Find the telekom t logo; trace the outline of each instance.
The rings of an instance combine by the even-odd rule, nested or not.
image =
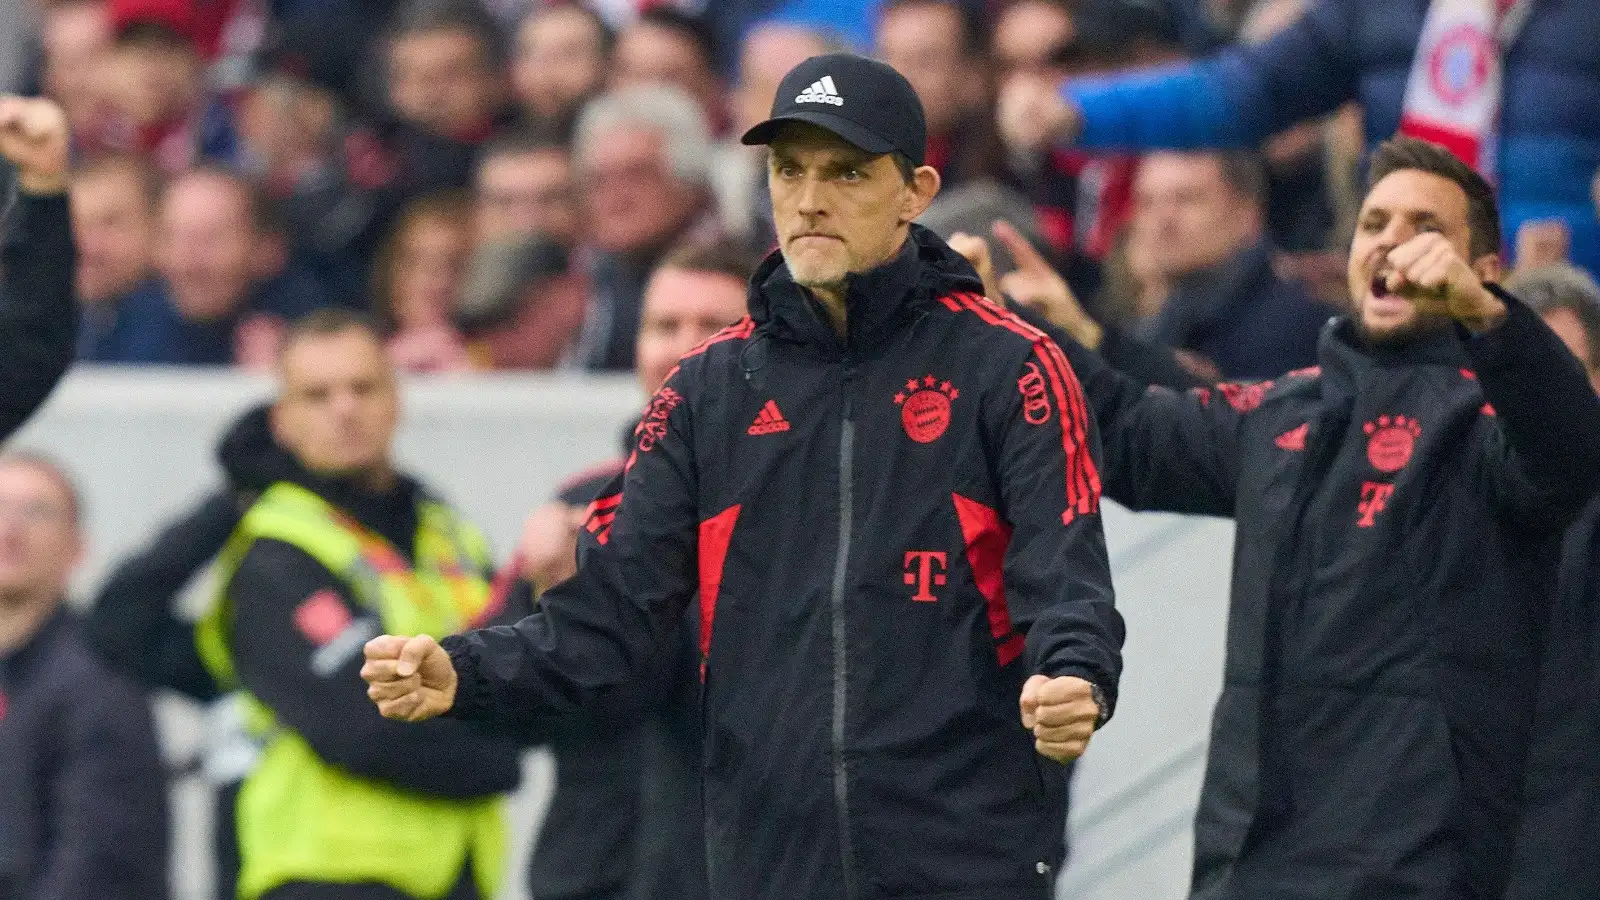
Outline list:
[[[1394,484],[1368,481],[1362,484],[1361,498],[1357,508],[1359,515],[1357,527],[1369,528],[1374,526],[1377,514],[1383,511],[1394,492]]]
[[[917,589],[911,600],[919,602],[933,602],[937,600],[930,590],[935,586],[944,586],[947,582],[947,575],[943,573],[947,567],[947,554],[942,551],[907,551],[905,555],[903,580],[906,585],[915,585]],[[939,571],[934,571],[935,565]]]

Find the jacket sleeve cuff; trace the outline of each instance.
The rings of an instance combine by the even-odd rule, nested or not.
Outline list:
[[[1101,710],[1095,726],[1097,730],[1105,725],[1111,718],[1114,713],[1117,697],[1115,681],[1085,667],[1069,666],[1043,673],[1053,678],[1070,676],[1080,678],[1088,682],[1094,690],[1094,698]]]
[[[1497,284],[1489,283],[1485,287],[1507,306],[1507,317],[1498,326],[1486,332],[1475,334],[1459,323],[1455,323],[1456,330],[1478,371],[1498,369],[1516,365],[1525,360],[1527,349],[1543,327],[1538,315],[1513,295]]]
[[[449,635],[440,640],[440,645],[446,652],[457,675],[458,681],[454,702],[444,716],[465,720],[478,719],[489,704],[488,686],[479,675],[475,655],[469,638],[465,635]]]

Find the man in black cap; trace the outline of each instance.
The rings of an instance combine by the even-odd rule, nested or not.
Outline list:
[[[938,193],[939,174],[925,163],[925,119],[911,86],[887,65],[833,54],[806,60],[782,81],[771,118],[747,132],[745,142],[770,145],[769,179],[780,246],[751,280],[750,315],[686,356],[648,404],[623,471],[593,504],[581,537],[578,574],[543,594],[541,611],[517,624],[444,640],[383,636],[366,646],[369,693],[387,717],[417,721],[442,714],[504,724],[576,707],[616,691],[668,640],[686,606],[699,594],[709,895],[720,900],[827,898],[1046,899],[1062,855],[1063,771],[1114,707],[1123,627],[1114,605],[1098,503],[1097,445],[1078,385],[1060,349],[1045,335],[983,299],[974,271],[938,237],[912,223]]]

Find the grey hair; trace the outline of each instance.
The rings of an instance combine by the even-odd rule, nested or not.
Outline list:
[[[669,168],[677,179],[700,186],[709,185],[714,147],[705,118],[698,105],[687,93],[676,87],[664,85],[644,85],[603,94],[586,105],[578,118],[574,133],[575,159],[581,168],[590,157],[597,143],[609,133],[630,128],[646,128],[655,130],[662,134]]]
[[[1600,365],[1600,285],[1585,271],[1565,262],[1516,271],[1506,280],[1505,288],[1542,316],[1561,308],[1571,311],[1578,320],[1584,332],[1592,365]]]

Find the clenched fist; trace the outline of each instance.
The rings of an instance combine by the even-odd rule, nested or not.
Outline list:
[[[1406,241],[1387,253],[1387,272],[1383,277],[1384,286],[1389,292],[1410,300],[1420,312],[1448,316],[1475,333],[1482,333],[1498,326],[1508,314],[1505,304],[1485,287],[1481,277],[1441,233],[1425,232]]]
[[[18,168],[17,184],[21,191],[32,194],[52,194],[65,192],[67,185],[69,133],[66,118],[61,108],[51,100],[0,95],[0,153]]]
[[[458,678],[448,654],[433,638],[423,635],[412,637],[384,635],[368,641],[364,648],[365,660],[360,676],[369,683],[368,693],[384,717],[403,721],[420,722],[444,714],[454,705]]]
[[[1034,734],[1038,753],[1061,763],[1072,762],[1085,752],[1103,712],[1088,681],[1074,676],[1049,677],[1035,674],[1024,685],[1020,700],[1022,725]]]

